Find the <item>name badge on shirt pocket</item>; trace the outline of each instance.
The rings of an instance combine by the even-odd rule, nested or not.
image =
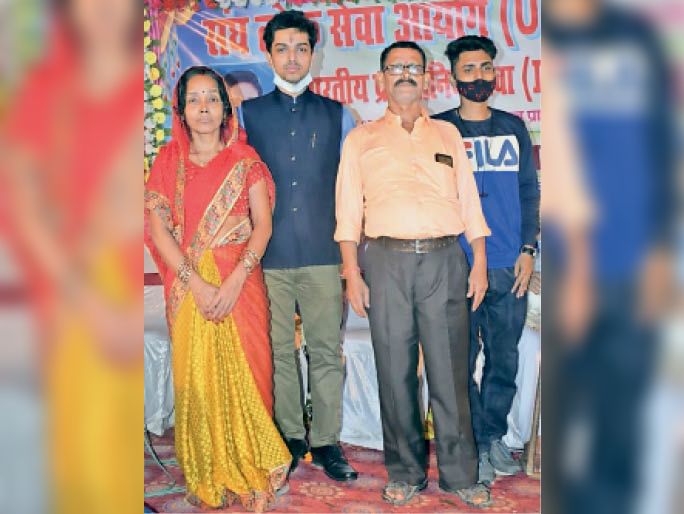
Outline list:
[[[448,166],[453,168],[453,159],[450,155],[439,153],[435,153],[435,161],[439,163],[444,164]]]

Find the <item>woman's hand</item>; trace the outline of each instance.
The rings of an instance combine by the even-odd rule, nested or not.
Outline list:
[[[224,280],[217,293],[210,307],[209,317],[212,321],[217,322],[223,321],[227,317],[234,307],[238,299],[247,276],[247,271],[243,265],[239,263],[232,273]]]
[[[219,288],[210,284],[197,275],[195,275],[190,279],[189,288],[193,295],[196,305],[205,319],[212,320],[211,311],[219,292]]]

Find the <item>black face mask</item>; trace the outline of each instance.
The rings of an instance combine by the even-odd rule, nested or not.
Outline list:
[[[495,80],[489,81],[482,79],[478,79],[473,81],[467,82],[457,80],[457,88],[460,95],[474,102],[485,102],[490,97],[494,90],[496,82]]]

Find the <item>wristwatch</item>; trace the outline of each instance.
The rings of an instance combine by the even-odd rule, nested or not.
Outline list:
[[[521,253],[525,253],[533,257],[536,257],[538,251],[536,247],[536,246],[526,244],[522,246],[520,251]]]

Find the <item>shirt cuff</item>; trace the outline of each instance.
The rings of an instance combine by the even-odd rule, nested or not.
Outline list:
[[[475,239],[482,237],[491,236],[491,231],[484,221],[473,227],[468,227],[465,231],[465,235],[467,240],[469,244]]]
[[[336,230],[334,234],[334,239],[336,242],[349,241],[353,241],[359,244],[360,240],[360,229],[355,228],[351,225],[347,224],[338,224]]]

